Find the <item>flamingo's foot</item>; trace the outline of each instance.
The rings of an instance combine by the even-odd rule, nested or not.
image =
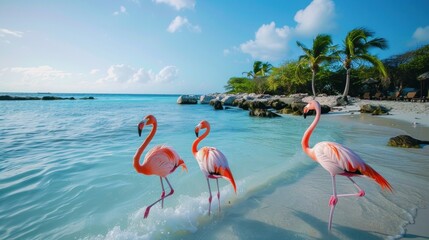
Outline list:
[[[144,218],[145,220],[148,216],[150,211],[150,207],[147,207],[145,211]]]
[[[333,195],[331,195],[329,202],[329,206],[335,206],[336,205],[338,201],[338,197],[337,197]]]
[[[361,197],[365,196],[365,191],[364,190],[360,190],[358,194],[359,197]]]

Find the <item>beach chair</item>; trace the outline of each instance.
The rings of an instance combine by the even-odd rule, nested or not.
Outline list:
[[[381,92],[377,92],[372,98],[378,100],[382,100],[383,98],[383,94]]]
[[[404,98],[404,100],[408,101],[412,101],[415,97],[417,93],[416,91],[411,91],[413,92],[408,92]]]
[[[400,96],[400,92],[398,91],[396,91],[396,92],[390,95],[385,99],[389,100],[399,100]]]
[[[369,92],[365,92],[363,95],[363,99],[368,100],[370,100],[370,93]]]

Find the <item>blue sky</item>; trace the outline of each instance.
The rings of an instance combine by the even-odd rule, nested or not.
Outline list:
[[[224,87],[230,77],[241,77],[243,72],[252,70],[253,61],[260,60],[278,66],[289,60],[296,60],[301,53],[295,42],[300,41],[311,47],[312,39],[319,33],[331,34],[335,44],[341,44],[348,31],[358,27],[365,27],[374,32],[375,36],[386,38],[390,49],[372,51],[382,59],[429,44],[429,0],[361,0],[357,1],[337,0],[269,0],[265,1],[249,0],[131,0],[53,1],[1,0],[0,5],[0,92],[73,92],[96,93],[163,93],[200,94],[224,91]]]

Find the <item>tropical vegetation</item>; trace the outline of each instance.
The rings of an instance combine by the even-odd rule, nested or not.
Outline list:
[[[376,70],[380,72],[382,76],[382,80],[387,79],[387,73],[385,69],[384,64],[375,56],[370,54],[369,51],[370,49],[375,48],[385,49],[388,47],[387,42],[384,38],[373,38],[374,33],[364,28],[356,28],[349,32],[346,37],[343,43],[343,49],[338,52],[343,55],[344,55],[343,66],[346,70],[346,79],[345,88],[343,94],[343,98],[346,98],[348,94],[350,86],[350,76],[353,64],[354,63],[369,63],[373,65]]]
[[[321,64],[325,62],[331,62],[337,59],[336,54],[331,51],[335,49],[332,45],[332,39],[330,35],[323,34],[319,34],[313,41],[313,45],[311,49],[306,47],[303,43],[297,41],[297,45],[303,50],[305,54],[299,57],[298,67],[296,68],[296,72],[299,73],[303,66],[308,66],[312,73],[311,83],[313,96],[316,96],[315,85],[315,79],[316,75],[319,70]]]
[[[386,96],[396,91],[408,88],[414,88],[419,89],[422,85],[422,81],[417,80],[418,76],[429,71],[429,44],[413,50],[381,60],[370,52],[374,49],[387,49],[387,39],[375,37],[374,33],[365,28],[355,28],[348,33],[340,46],[333,45],[330,35],[322,34],[315,37],[312,46],[308,47],[297,40],[297,45],[304,54],[300,56],[298,60],[289,60],[279,66],[272,66],[269,62],[254,61],[252,71],[244,72],[245,77],[233,77],[229,79],[225,88],[228,93],[264,93],[286,95],[297,93],[341,95],[345,98],[349,96],[361,96],[364,91],[381,92]],[[369,85],[368,79],[372,79],[374,84]]]

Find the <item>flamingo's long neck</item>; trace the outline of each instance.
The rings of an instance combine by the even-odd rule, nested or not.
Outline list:
[[[302,147],[304,152],[314,160],[317,161],[313,150],[312,150],[309,145],[309,140],[311,135],[313,131],[316,127],[320,119],[321,111],[321,110],[320,106],[317,106],[315,110],[316,111],[316,115],[312,123],[307,129],[304,134],[301,143]]]
[[[198,151],[197,147],[200,142],[209,134],[210,130],[210,126],[209,125],[206,129],[206,131],[193,142],[192,148],[192,152],[194,156],[196,155]]]
[[[157,127],[157,123],[155,121],[153,124],[152,130],[144,141],[142,145],[138,148],[134,156],[134,160],[133,165],[137,172],[145,174],[146,170],[140,163],[140,159],[142,154],[144,150],[147,146],[154,136],[156,132]]]

